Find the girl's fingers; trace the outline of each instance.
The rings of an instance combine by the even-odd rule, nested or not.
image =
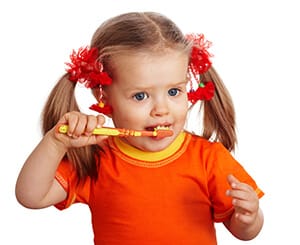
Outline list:
[[[93,130],[98,126],[97,118],[94,116],[91,115],[87,116],[87,122],[85,130],[85,135],[91,135]]]
[[[250,196],[249,193],[241,190],[229,190],[226,192],[227,196],[229,196],[236,199],[243,200],[249,200]]]
[[[252,223],[254,218],[253,215],[251,215],[247,213],[236,212],[235,215],[236,219],[237,219],[241,222],[245,224],[250,224]]]
[[[231,174],[227,176],[227,181],[231,187],[233,189],[234,189],[238,188],[240,183],[241,183],[236,177]]]
[[[254,191],[252,187],[249,185],[245,183],[239,181],[236,177],[232,175],[228,175],[227,180],[232,189],[237,190],[241,190],[245,191],[250,192]]]
[[[251,186],[247,184],[241,182],[236,178],[232,175],[228,175],[228,181],[232,189],[228,190],[227,189],[226,195],[231,197],[232,199],[232,204],[239,210],[243,210],[243,212],[255,212],[258,206],[258,198],[255,192]]]
[[[242,200],[238,199],[233,199],[232,202],[233,206],[237,208],[235,209],[238,210],[243,213],[247,214],[247,213],[249,214],[257,211],[258,205],[259,204],[255,201]]]
[[[89,117],[88,115],[88,120],[85,133],[87,135],[91,135],[94,129],[97,128],[101,128],[105,122],[105,118],[101,115],[98,115],[97,117],[90,115]]]
[[[66,113],[63,117],[59,122],[58,124],[60,125],[61,124],[68,124],[68,133],[67,131],[68,136],[72,136],[77,124],[78,118],[76,115],[75,117],[73,113]]]
[[[97,118],[97,127],[102,127],[104,125],[105,121],[105,117],[102,115],[98,115]]]
[[[78,112],[69,112],[71,113],[66,113],[59,123],[62,124],[67,124],[68,126],[68,130],[67,135],[74,138],[77,138],[83,135],[89,136],[91,135],[93,130],[97,127],[101,127],[104,123],[105,122],[105,118],[101,115],[96,116],[90,115],[86,115],[82,113]]]
[[[239,183],[241,182],[234,176],[235,175],[230,174],[227,176],[227,180],[230,185],[234,184],[237,183],[235,184]]]

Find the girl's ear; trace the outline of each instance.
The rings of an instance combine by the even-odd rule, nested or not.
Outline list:
[[[110,113],[109,113],[104,114],[110,118],[112,118],[112,113],[111,115],[112,109],[112,108],[110,104],[109,103],[109,99],[106,91],[105,90],[104,88],[102,91],[102,102],[105,103],[103,104],[109,106],[111,108],[110,112],[111,111]],[[99,96],[98,98],[100,98]]]
[[[92,91],[92,93],[98,102],[99,102],[100,95],[101,93],[100,94],[100,89],[96,88],[93,88]]]

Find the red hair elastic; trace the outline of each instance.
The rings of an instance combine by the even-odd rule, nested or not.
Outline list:
[[[99,87],[100,93],[99,103],[94,104],[90,106],[90,109],[94,110],[100,113],[107,114],[111,114],[112,110],[111,106],[104,103],[102,99],[103,95],[102,94],[102,86],[111,84],[112,80],[108,74],[103,71],[103,65],[98,59],[98,48],[81,47],[77,52],[73,51],[70,57],[71,62],[65,64],[69,67],[65,70],[69,73],[69,80],[73,82],[79,82],[83,84],[88,88],[92,88]]]
[[[214,83],[211,81],[205,82],[201,82],[200,75],[208,71],[212,64],[209,58],[212,56],[207,50],[211,45],[211,42],[205,40],[204,34],[190,34],[186,35],[186,39],[193,41],[193,45],[192,49],[188,68],[188,72],[190,84],[190,90],[188,93],[188,97],[189,101],[193,104],[200,100],[211,100],[214,95],[214,89],[215,91]],[[198,86],[197,90],[193,89],[193,81],[197,81]]]

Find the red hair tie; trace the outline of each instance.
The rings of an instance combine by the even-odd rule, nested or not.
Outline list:
[[[193,41],[193,46],[191,52],[189,64],[188,69],[188,76],[190,83],[190,89],[188,93],[188,97],[189,101],[193,104],[200,100],[210,100],[214,95],[215,87],[212,81],[205,82],[205,83],[201,82],[200,75],[208,71],[212,64],[210,60],[211,54],[207,50],[211,45],[212,43],[206,40],[203,34],[187,34],[186,37],[187,40]],[[199,87],[195,90],[193,87],[193,81],[196,81]]]
[[[112,80],[108,74],[103,71],[103,65],[98,59],[99,54],[97,48],[82,47],[77,52],[73,51],[70,57],[71,62],[65,64],[69,67],[65,70],[69,73],[69,80],[73,82],[78,82],[84,84],[86,88],[94,88],[98,86],[100,89],[100,98],[98,104],[94,104],[89,108],[100,113],[109,114],[113,111],[110,105],[105,105],[102,99],[102,86],[111,84]]]

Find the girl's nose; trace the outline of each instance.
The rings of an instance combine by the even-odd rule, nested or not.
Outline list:
[[[166,115],[169,113],[169,107],[167,101],[163,100],[160,100],[155,102],[151,111],[151,116],[153,116],[158,117]]]

